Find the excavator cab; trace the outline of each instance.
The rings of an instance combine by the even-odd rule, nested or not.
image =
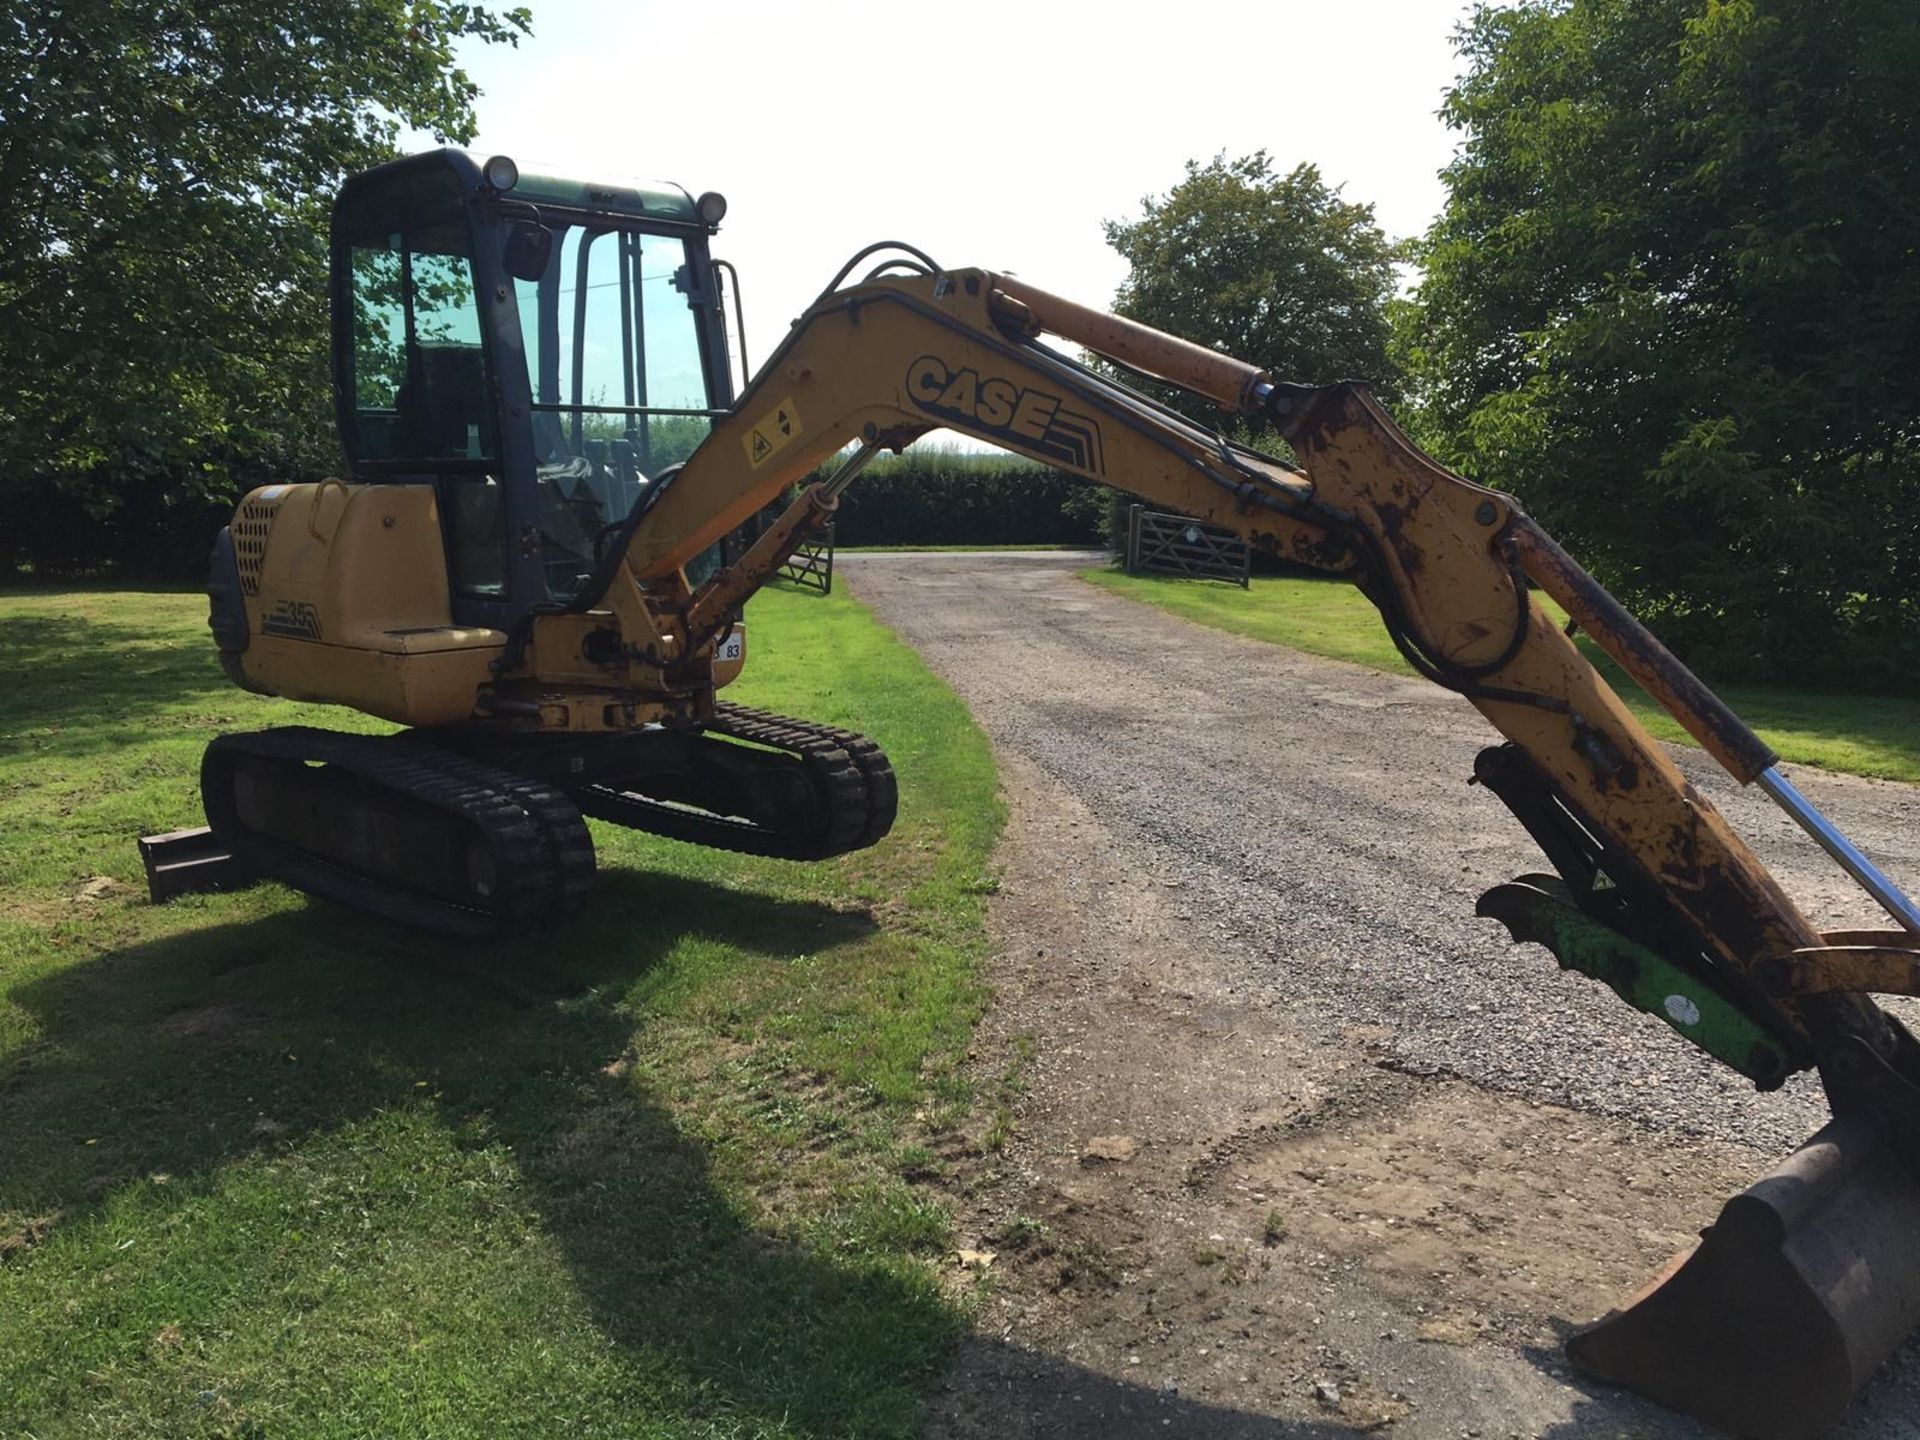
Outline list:
[[[733,401],[725,329],[709,241],[726,208],[717,194],[694,197],[672,185],[609,186],[522,174],[506,156],[479,164],[462,151],[444,149],[386,165],[348,180],[336,201],[331,232],[334,392],[349,484],[429,485],[442,527],[452,620],[458,625],[508,629],[534,606],[569,602],[588,585],[609,539],[667,469],[689,455]]]

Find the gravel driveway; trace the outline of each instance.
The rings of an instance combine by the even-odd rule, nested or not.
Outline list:
[[[1138,1387],[1142,1433],[1351,1434],[1371,1422],[1397,1435],[1694,1433],[1659,1412],[1577,1384],[1556,1358],[1564,1322],[1711,1217],[1716,1200],[1820,1126],[1826,1107],[1806,1077],[1764,1097],[1589,981],[1472,913],[1481,890],[1546,863],[1494,796],[1465,784],[1476,749],[1498,738],[1467,705],[1436,687],[1203,629],[1076,580],[1085,554],[843,555],[848,586],[955,687],[995,742],[1013,809],[998,914],[997,1002],[982,1047],[1033,1056],[1014,1136],[976,1206],[979,1235],[1006,1248],[1003,1335],[962,1367],[1021,1398],[1015,1409],[946,1404],[928,1422],[934,1432],[1122,1434]],[[1874,907],[1786,818],[1690,748],[1677,756],[1819,925],[1882,924]],[[1920,790],[1794,769],[1791,778],[1898,881],[1920,887]],[[1920,1430],[1912,1350],[1866,1398],[1849,1433],[1893,1436]],[[1112,1129],[1140,1152],[1117,1163],[1088,1156],[1089,1139]],[[1016,1266],[1008,1228],[1046,1239],[1044,1262]],[[1091,1247],[1104,1256],[1060,1284],[1053,1260]],[[1297,1217],[1298,1238],[1274,1236],[1276,1204]],[[1280,1315],[1304,1291],[1320,1296],[1315,1314]],[[1023,1432],[1014,1411],[1053,1417]],[[1248,1276],[1221,1283],[1245,1252]]]

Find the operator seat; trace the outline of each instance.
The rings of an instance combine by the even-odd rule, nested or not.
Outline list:
[[[401,453],[423,459],[484,458],[489,429],[483,352],[479,345],[444,342],[419,344],[417,351],[418,362],[398,390],[395,403]]]

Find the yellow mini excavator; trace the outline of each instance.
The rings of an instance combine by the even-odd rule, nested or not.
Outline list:
[[[1346,576],[1370,598],[1409,664],[1478,709],[1505,740],[1480,754],[1472,776],[1512,809],[1552,866],[1487,892],[1478,907],[1766,1089],[1817,1068],[1835,1119],[1778,1170],[1735,1199],[1661,1282],[1569,1342],[1579,1365],[1743,1436],[1811,1436],[1839,1420],[1856,1388],[1920,1321],[1920,1046],[1869,994],[1920,993],[1920,912],[1794,790],[1760,741],[1525,514],[1512,497],[1453,475],[1416,449],[1358,382],[1305,385],[984,270],[946,270],[907,245],[876,245],[856,254],[736,396],[713,235],[726,210],[719,195],[565,182],[446,149],[383,166],[344,185],[332,219],[333,368],[345,479],[253,489],[213,549],[210,622],[226,672],[248,690],[351,707],[408,727],[385,737],[286,727],[217,738],[202,764],[206,828],[143,841],[155,894],[262,877],[444,935],[482,940],[564,917],[590,892],[596,862],[583,815],[712,846],[811,861],[873,844],[889,831],[897,796],[888,761],[871,739],[718,700],[745,659],[742,604],[832,517],[838,497],[871,457],[945,426],[1238,534],[1264,553]],[[1874,895],[1895,922],[1886,930],[1818,932],[1532,596],[1549,594],[1736,779],[1762,786]],[[1040,342],[1048,335],[1272,425],[1295,457],[1286,462],[1221,436]],[[743,522],[782,502],[779,517],[745,542]]]

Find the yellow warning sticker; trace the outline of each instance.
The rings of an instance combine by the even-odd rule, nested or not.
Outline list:
[[[803,433],[801,421],[792,397],[788,397],[773,408],[756,423],[743,440],[750,466],[757,469]]]

